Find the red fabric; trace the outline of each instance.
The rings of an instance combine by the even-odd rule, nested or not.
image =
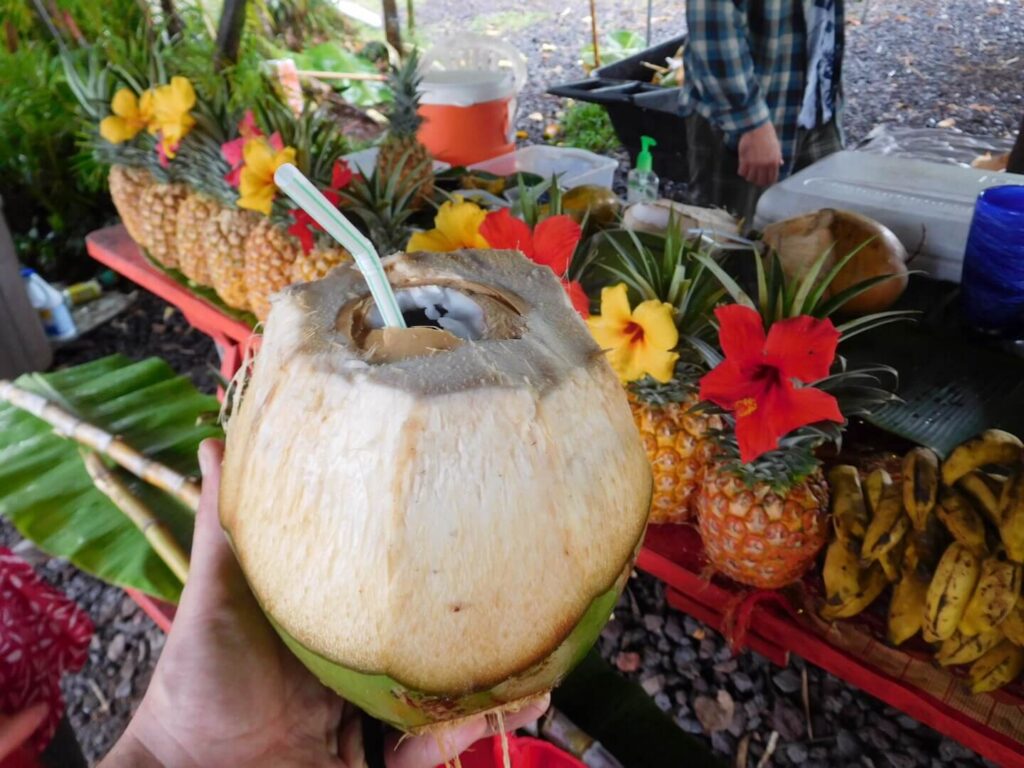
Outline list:
[[[766,337],[761,316],[752,308],[739,305],[727,305],[714,310],[720,326],[719,339],[726,358],[700,380],[700,397],[734,413],[741,461],[747,463],[778,447],[778,440],[799,427],[821,421],[844,422],[837,401],[832,395],[809,386],[796,386],[795,381],[809,383],[827,376],[835,355],[840,334],[829,320],[803,316],[781,320],[773,323]]]
[[[30,745],[40,753],[52,738],[64,708],[59,682],[63,673],[79,671],[85,662],[94,627],[88,616],[70,600],[41,580],[30,566],[6,548],[0,548],[0,713],[13,715],[38,702],[47,703],[49,715],[31,737]]]
[[[794,613],[791,604],[781,593],[775,590],[754,590],[740,592],[736,594],[726,603],[721,625],[722,633],[734,654],[742,651],[748,647],[748,636],[756,609],[766,603],[778,606],[788,613]]]

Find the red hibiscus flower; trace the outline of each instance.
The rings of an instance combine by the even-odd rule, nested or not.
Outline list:
[[[240,182],[241,171],[244,164],[243,155],[245,144],[250,140],[256,138],[262,138],[264,135],[256,123],[252,110],[247,110],[238,126],[239,137],[221,145],[221,152],[223,157],[232,168],[225,176],[225,179],[232,187],[238,189]],[[284,146],[279,133],[274,133],[269,140],[271,144],[277,152]]]
[[[719,339],[726,359],[702,378],[700,384],[700,397],[734,413],[741,460],[746,463],[777,447],[779,439],[799,427],[821,421],[844,422],[838,403],[832,395],[813,387],[796,385],[816,381],[827,376],[835,357],[840,334],[830,320],[803,315],[773,323],[766,337],[761,316],[752,308],[739,305],[728,305],[714,310],[720,326]]]
[[[481,235],[492,248],[518,250],[535,263],[550,267],[561,280],[573,306],[584,317],[589,317],[589,300],[578,282],[565,280],[564,276],[581,238],[582,231],[578,223],[566,215],[551,216],[539,222],[532,231],[525,221],[512,216],[508,208],[503,208],[487,215],[479,231]]]

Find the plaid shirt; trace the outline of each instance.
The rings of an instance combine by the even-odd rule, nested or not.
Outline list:
[[[808,13],[824,0],[687,0],[688,43],[684,55],[686,71],[681,105],[683,114],[698,113],[723,132],[726,145],[735,150],[742,134],[769,121],[776,127],[785,163],[781,175],[786,175],[792,167],[800,113],[804,98],[808,58],[805,7]],[[835,42],[832,94],[838,113],[840,72],[843,41],[843,0],[834,0]]]

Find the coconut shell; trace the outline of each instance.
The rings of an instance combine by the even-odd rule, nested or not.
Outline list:
[[[410,730],[537,696],[557,683],[595,640],[626,580],[646,524],[652,475],[623,390],[552,271],[531,263],[516,251],[464,251],[447,254],[401,254],[382,260],[401,302],[426,285],[449,289],[468,299],[477,338],[460,338],[441,327],[375,328],[373,303],[358,269],[343,263],[321,281],[291,286],[274,298],[251,378],[228,426],[219,515],[254,594],[288,645],[328,685],[375,716]]]
[[[862,315],[882,311],[892,306],[906,289],[908,278],[906,249],[892,231],[878,222],[856,212],[826,208],[771,224],[763,230],[763,241],[778,253],[783,269],[790,279],[801,278],[822,254],[832,249],[821,275],[827,274],[837,261],[870,240],[847,264],[826,290],[824,297],[830,297],[866,279],[881,275],[896,275],[891,279],[883,281],[846,303],[839,312],[845,315]]]
[[[689,229],[701,228],[729,235],[739,235],[738,221],[724,210],[690,205],[666,199],[661,199],[651,203],[636,203],[627,208],[623,217],[623,227],[630,230],[665,235],[671,220],[680,232],[684,233]]]

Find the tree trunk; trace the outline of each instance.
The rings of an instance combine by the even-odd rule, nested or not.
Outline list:
[[[1007,166],[1007,172],[1020,174],[1024,174],[1024,116],[1022,116],[1021,123],[1015,144],[1009,155]]]
[[[246,0],[225,0],[217,32],[216,47],[217,52],[215,65],[218,69],[234,64],[237,60],[245,19]]]
[[[382,6],[386,41],[398,51],[401,52],[401,46],[400,23],[397,9],[396,0],[382,0]]]

